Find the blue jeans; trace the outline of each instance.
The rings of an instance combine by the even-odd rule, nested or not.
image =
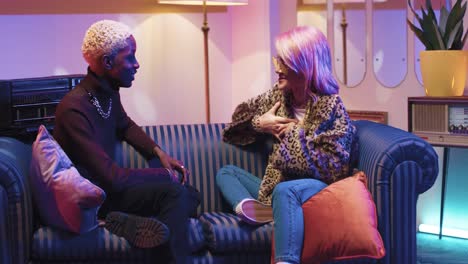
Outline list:
[[[273,207],[275,250],[275,262],[282,261],[286,261],[294,263],[299,263],[303,244],[303,234],[304,228],[302,206],[303,203],[326,186],[326,184],[318,180],[312,179],[301,179],[278,183],[274,190],[272,203]],[[239,202],[246,198],[253,198],[257,200],[261,179],[242,169],[232,165],[228,165],[221,168],[216,175],[216,182],[223,196],[232,207],[234,209]]]
[[[300,259],[303,245],[304,235],[304,223],[302,205],[304,203],[314,195],[327,186],[326,184],[317,179],[305,179],[293,180],[279,183],[275,188],[273,192],[272,203],[273,208],[274,226],[275,256],[275,262],[284,261],[292,263],[300,263]]]
[[[238,203],[240,203],[243,199],[250,198],[257,199],[260,185],[261,179],[254,175],[236,166],[232,165],[226,165],[220,169],[217,173],[216,178],[216,182],[223,196],[227,202],[231,205],[234,210]]]

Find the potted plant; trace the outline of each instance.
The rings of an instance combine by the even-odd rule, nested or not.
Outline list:
[[[408,4],[420,27],[418,27],[407,18],[408,25],[425,47],[426,51],[421,51],[420,55],[421,71],[425,89],[428,96],[459,96],[463,95],[466,79],[468,64],[468,51],[462,50],[467,38],[467,32],[464,30],[463,21],[467,6],[466,2],[462,4],[462,0],[457,0],[452,8],[441,5],[439,18],[436,16],[430,0],[426,0],[426,9],[421,6],[421,15],[417,14],[411,3],[411,0],[408,0]]]

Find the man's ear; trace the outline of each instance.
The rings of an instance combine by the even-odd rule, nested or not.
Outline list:
[[[108,70],[112,69],[113,65],[113,58],[111,56],[107,55],[103,55],[101,60],[103,67],[107,70]]]

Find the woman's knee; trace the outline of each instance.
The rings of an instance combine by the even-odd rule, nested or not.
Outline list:
[[[216,181],[218,182],[222,180],[222,177],[231,176],[233,176],[234,177],[236,173],[234,172],[239,168],[233,165],[226,165],[219,169],[216,175]]]
[[[277,184],[273,191],[273,192],[272,196],[273,200],[278,200],[284,198],[290,198],[295,196],[294,193],[292,186],[293,188],[293,186],[289,184],[285,184],[288,182],[283,182],[278,184]]]
[[[235,171],[239,169],[237,166],[233,165],[226,165],[224,166],[219,169],[217,174],[231,174],[235,172]]]

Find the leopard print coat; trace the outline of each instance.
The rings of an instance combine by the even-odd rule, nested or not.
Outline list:
[[[352,124],[341,99],[338,95],[322,95],[316,97],[316,100],[309,100],[306,106],[306,112],[302,124],[298,124],[286,133],[281,141],[275,139],[258,195],[258,200],[271,206],[271,198],[274,187],[281,181],[304,178],[315,178],[329,184],[349,175],[350,149],[356,130]],[[272,108],[276,102],[281,101],[281,105],[276,114],[283,117],[295,118],[292,107],[292,94],[284,93],[276,87],[237,106],[232,116],[232,122],[223,130],[223,140],[228,143],[239,145],[248,145],[263,136],[270,136],[255,130],[251,120],[262,115]]]

